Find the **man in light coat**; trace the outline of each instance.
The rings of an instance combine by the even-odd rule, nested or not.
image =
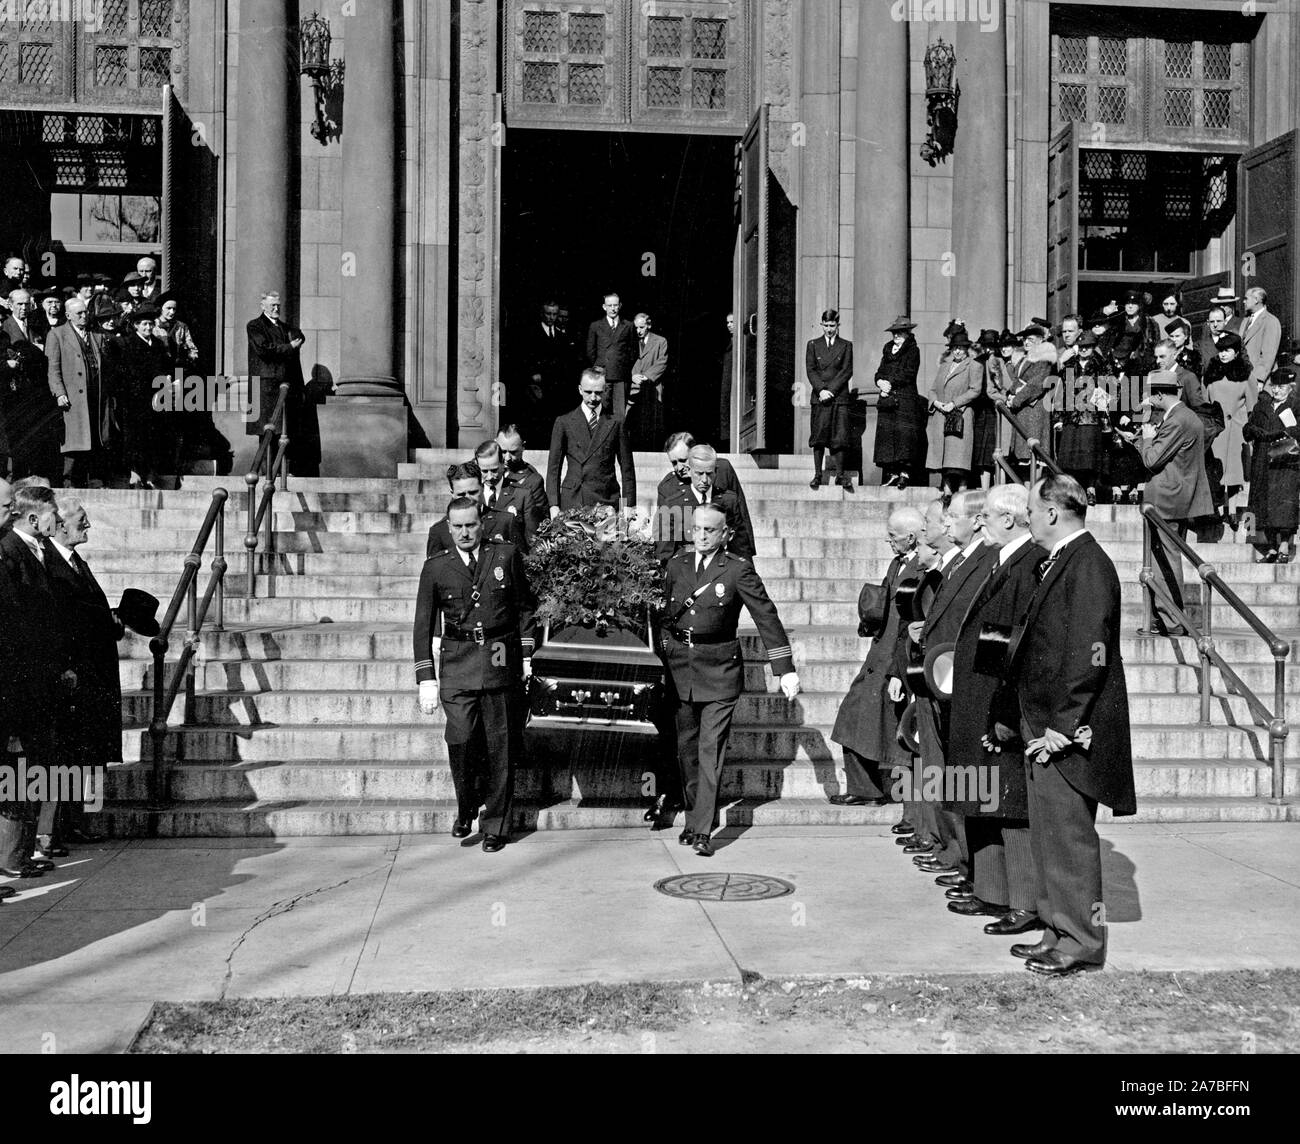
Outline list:
[[[1253,408],[1260,388],[1273,370],[1281,343],[1281,325],[1279,319],[1267,309],[1267,291],[1261,287],[1252,287],[1245,292],[1246,315],[1241,320],[1239,331],[1245,355],[1251,363],[1252,372],[1247,385],[1247,408]]]
[[[51,330],[46,341],[49,389],[63,415],[64,439],[62,446],[64,478],[76,486],[88,481],[98,484],[105,478],[106,445],[111,434],[113,414],[110,396],[104,383],[103,356],[103,335],[90,327],[87,304],[78,296],[73,296],[66,304],[67,323]]]

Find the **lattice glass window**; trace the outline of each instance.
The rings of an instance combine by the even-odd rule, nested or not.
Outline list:
[[[1113,152],[1105,151],[1085,150],[1080,152],[1080,157],[1084,178],[1090,181],[1101,181],[1116,176],[1118,169]]]
[[[1164,194],[1164,213],[1169,220],[1188,221],[1193,217],[1193,196],[1190,186],[1166,186]]]
[[[582,55],[603,55],[605,48],[605,17],[601,14],[575,14],[570,17],[568,46],[571,54]]]
[[[546,104],[554,104],[558,102],[559,64],[524,61],[522,68],[522,97],[524,102]]]
[[[1227,203],[1230,195],[1229,174],[1227,167],[1222,165],[1222,161],[1216,157],[1205,160],[1206,170],[1208,178],[1204,195],[1203,210],[1206,215],[1223,209]],[[1218,169],[1211,169],[1212,164],[1218,165]]]
[[[1108,188],[1101,194],[1101,217],[1107,222],[1120,222],[1128,219],[1130,212],[1130,193],[1124,188]]]
[[[1164,93],[1164,101],[1165,123],[1171,127],[1191,127],[1193,123],[1193,92],[1191,88],[1167,88]]]
[[[575,104],[600,105],[605,100],[604,65],[582,65],[574,64],[569,66],[569,102]]]
[[[695,68],[692,77],[692,104],[693,108],[722,109],[726,108],[726,71]]]
[[[141,123],[141,144],[147,147],[156,146],[159,142],[159,132],[161,120],[146,118]]]
[[[1213,82],[1229,82],[1232,78],[1231,44],[1205,43],[1203,47],[1203,79]]]
[[[1101,122],[1109,124],[1122,124],[1126,122],[1128,105],[1127,90],[1125,86],[1104,85],[1098,88],[1098,117]]]
[[[0,83],[10,83],[13,77],[11,73],[13,66],[11,62],[10,44],[0,40]]]
[[[59,5],[51,0],[26,0],[23,9],[23,15],[22,26],[24,31],[39,33],[49,32],[53,28],[55,21],[55,14],[59,12]],[[5,6],[0,4],[0,11],[5,11]]]
[[[1128,41],[1124,39],[1100,38],[1098,42],[1098,69],[1100,74],[1106,76],[1126,76],[1128,67]]]
[[[68,186],[80,186],[86,184],[86,165],[83,152],[75,149],[55,149],[51,156],[57,185]]]
[[[1060,84],[1059,89],[1059,117],[1062,122],[1087,122],[1087,89],[1085,85],[1077,84]]]
[[[173,0],[140,0],[140,35],[148,37],[165,38],[170,36],[173,13]]]
[[[103,116],[76,116],[75,125],[75,138],[77,143],[87,145],[95,145],[102,144],[105,140],[105,121]]]
[[[1166,78],[1173,79],[1191,79],[1193,75],[1193,46],[1191,42],[1171,41],[1165,43],[1164,73]]]
[[[102,15],[96,29],[100,34],[110,36],[124,36],[128,34],[129,28],[129,7],[128,0],[98,0],[100,6],[99,10]]]
[[[1140,152],[1124,152],[1120,154],[1118,173],[1120,178],[1132,181],[1146,181],[1148,174],[1148,168],[1147,155]]]
[[[692,24],[692,58],[700,60],[726,59],[727,51],[727,21],[718,19],[693,19]]]
[[[1220,130],[1228,129],[1231,125],[1232,113],[1232,92],[1228,90],[1206,88],[1203,94],[1203,107],[1204,125],[1207,129]]]
[[[1064,75],[1086,75],[1088,68],[1088,43],[1086,37],[1067,37],[1061,36],[1058,45],[1058,70]]]
[[[528,11],[524,15],[523,50],[527,52],[552,53],[559,51],[560,41],[560,14],[556,12],[538,12]]]
[[[681,106],[682,98],[682,68],[649,68],[648,73],[648,105],[652,108],[677,108]]]
[[[120,152],[105,151],[94,154],[94,162],[96,170],[96,185],[103,187],[125,187],[128,181],[126,156]]]
[[[54,45],[50,43],[33,42],[19,44],[19,82],[23,84],[40,85],[51,85],[55,79],[54,56]]]
[[[648,54],[653,57],[671,56],[680,57],[683,53],[683,17],[651,17],[648,21]]]
[[[61,115],[44,115],[42,119],[42,127],[41,140],[45,143],[56,143],[61,142],[66,138],[69,128],[69,118]]]
[[[153,48],[141,47],[139,57],[139,80],[141,88],[161,88],[169,81],[171,69],[171,50],[166,48]]]
[[[126,46],[108,45],[97,47],[95,53],[95,81],[98,86],[125,86],[127,81],[128,59],[128,50]]]

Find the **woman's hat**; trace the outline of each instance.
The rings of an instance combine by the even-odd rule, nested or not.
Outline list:
[[[1290,368],[1279,368],[1273,372],[1270,376],[1267,384],[1272,386],[1289,385],[1294,384],[1296,380],[1296,371]]]
[[[1000,341],[1000,337],[999,332],[995,329],[981,329],[980,333],[977,340],[977,344],[982,347],[988,349],[994,349],[998,348]]]
[[[90,310],[90,315],[92,320],[99,322],[115,319],[119,313],[119,308],[107,294],[98,294],[93,299]]]
[[[890,326],[886,327],[887,332],[895,333],[898,332],[908,332],[916,328],[916,324],[911,322],[906,315],[899,315]]]
[[[956,319],[951,319],[944,331],[942,335],[944,339],[950,341],[955,338],[958,334],[969,336],[965,325]]]
[[[1190,337],[1191,329],[1191,325],[1186,319],[1180,316],[1176,316],[1168,322],[1165,328],[1166,335],[1175,328],[1182,328]]]
[[[1214,341],[1217,351],[1232,350],[1236,351],[1240,356],[1243,346],[1241,338],[1237,333],[1229,331],[1222,334]]]

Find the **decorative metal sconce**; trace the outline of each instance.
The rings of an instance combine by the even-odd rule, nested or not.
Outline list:
[[[311,78],[315,99],[315,119],[310,132],[322,144],[340,138],[342,126],[343,86],[345,69],[343,60],[330,62],[332,36],[329,21],[315,12],[311,16],[302,20],[300,27],[300,73]]]
[[[926,77],[927,123],[930,132],[920,151],[921,157],[932,167],[953,152],[958,123],[958,107],[961,87],[954,80],[956,56],[953,46],[940,39],[927,48],[924,58],[924,66]]]

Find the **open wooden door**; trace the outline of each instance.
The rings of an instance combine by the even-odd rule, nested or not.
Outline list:
[[[1297,236],[1300,231],[1300,195],[1297,191],[1297,133],[1296,129],[1244,154],[1238,168],[1237,249],[1243,289],[1260,285],[1268,291],[1268,308],[1282,323],[1284,339],[1300,334],[1300,261],[1297,257]]]
[[[1078,201],[1079,161],[1075,125],[1070,122],[1050,140],[1048,154],[1048,253],[1047,276],[1047,319],[1054,325],[1059,325],[1062,319],[1077,310]]]
[[[769,167],[769,107],[764,104],[755,115],[739,147],[738,178],[738,247],[734,310],[737,326],[733,384],[733,422],[736,447],[741,451],[787,453],[793,450],[794,312],[795,269],[793,209]]]
[[[1218,290],[1222,287],[1230,287],[1232,283],[1231,273],[1224,271],[1218,273],[1189,279],[1182,282],[1180,291],[1182,316],[1193,326],[1193,338],[1198,336],[1200,327],[1204,324]]]

